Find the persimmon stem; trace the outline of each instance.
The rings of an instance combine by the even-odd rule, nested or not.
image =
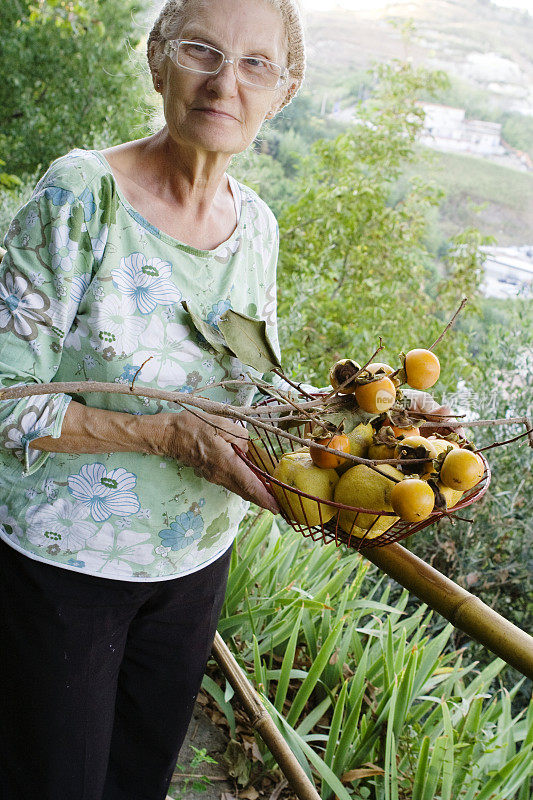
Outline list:
[[[527,425],[528,421],[527,418],[500,418],[484,420],[471,420],[469,421],[462,418],[466,415],[434,415],[433,421],[422,423],[418,426],[421,428],[426,427],[434,427],[434,421],[447,420],[452,416],[457,419],[462,419],[458,422],[446,421],[446,426],[451,427],[482,427],[494,425],[516,424],[521,423]],[[421,415],[427,417],[432,414]],[[410,416],[413,412],[409,412]]]
[[[459,307],[440,335],[439,336],[428,349],[428,350],[432,351],[435,346],[441,341],[447,332],[455,322],[458,316],[468,302],[468,298],[464,297],[463,298]]]

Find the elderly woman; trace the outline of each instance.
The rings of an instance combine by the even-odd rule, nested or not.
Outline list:
[[[243,443],[243,428],[228,420],[211,420],[169,404],[110,394],[76,397],[54,394],[0,403],[0,506],[2,622],[1,797],[5,800],[163,800],[193,709],[223,601],[232,543],[249,501],[277,512],[275,501],[233,451],[232,442]],[[167,0],[148,38],[148,57],[155,89],[162,95],[166,124],[156,135],[99,151],[75,150],[54,162],[9,227],[0,283],[0,385],[76,380],[127,382],[187,392],[202,386],[202,394],[223,402],[249,403],[251,392],[224,388],[219,382],[242,375],[241,363],[216,353],[195,330],[180,300],[213,326],[228,307],[266,320],[271,338],[276,342],[275,281],[278,241],[276,219],[255,193],[225,173],[232,155],[248,148],[263,123],[291,101],[305,73],[302,28],[295,0]]]

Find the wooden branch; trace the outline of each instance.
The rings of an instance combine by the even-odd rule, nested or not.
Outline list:
[[[533,678],[533,638],[525,632],[507,620],[476,597],[455,583],[399,544],[393,544],[364,550],[363,555],[403,586],[461,630],[500,657],[527,677]]]
[[[0,391],[0,400],[19,399],[27,396],[44,395],[54,393],[77,394],[101,392],[106,393],[145,397],[173,402],[183,407],[190,406],[210,414],[238,420],[252,425],[305,446],[313,444],[319,449],[323,449],[357,463],[362,463],[372,467],[377,464],[387,463],[398,464],[399,459],[388,459],[370,460],[332,449],[306,438],[291,434],[276,426],[250,416],[242,411],[242,407],[233,406],[199,397],[193,397],[188,393],[175,392],[149,388],[133,388],[127,384],[120,384],[89,381],[87,382],[55,382],[44,384],[23,385]],[[409,463],[419,463],[428,459],[411,459]],[[291,405],[286,405],[286,409],[291,409]]]
[[[269,749],[299,800],[320,800],[320,796],[306,774],[269,714],[266,710],[259,695],[250,683],[229,649],[217,631],[213,644],[212,654],[243,706],[250,719],[253,730],[259,734]]]

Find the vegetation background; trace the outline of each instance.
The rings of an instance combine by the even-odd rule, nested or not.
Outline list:
[[[533,328],[530,297],[491,299],[482,295],[483,244],[532,244],[533,175],[472,157],[430,152],[416,143],[423,117],[419,101],[427,99],[465,107],[468,115],[501,122],[506,141],[533,156],[533,117],[510,110],[504,99],[441,69],[428,68],[427,47],[490,49],[506,54],[511,43],[526,75],[532,76],[532,17],[481,1],[420,3],[417,24],[402,16],[364,22],[347,13],[309,16],[309,63],[307,86],[248,152],[234,159],[232,173],[257,190],[278,215],[281,235],[278,300],[284,369],[293,378],[324,386],[330,365],[341,356],[367,360],[382,336],[387,347],[383,358],[396,365],[399,351],[431,343],[466,294],[469,308],[437,350],[444,370],[434,393],[461,412],[486,418],[531,415]],[[260,515],[250,517],[234,565],[222,632],[285,721],[278,722],[306,766],[322,777],[324,797],[334,790],[338,797],[530,798],[533,711],[526,712],[532,685],[458,632],[448,628],[359,557],[309,545]],[[138,0],[16,0],[2,8],[0,50],[5,69],[0,89],[0,231],[4,234],[13,215],[51,161],[74,147],[102,147],[150,133],[159,118],[142,53],[148,9]],[[531,456],[524,442],[490,451],[494,482],[484,501],[472,509],[473,524],[443,522],[408,540],[405,545],[527,631],[533,621]],[[470,431],[480,446],[522,432],[513,426]],[[360,124],[343,124],[327,113],[335,102],[338,109],[357,105]],[[323,570],[323,581],[310,581],[309,563]],[[354,769],[375,770],[335,784]],[[332,660],[315,667],[322,646]],[[227,693],[216,696],[232,719]],[[342,734],[348,730],[353,734],[349,748]],[[306,562],[292,574],[287,566]],[[371,667],[363,676],[362,656]],[[423,619],[417,634],[411,621]],[[296,581],[297,589],[278,599]]]

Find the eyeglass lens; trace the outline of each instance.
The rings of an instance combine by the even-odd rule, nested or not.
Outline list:
[[[215,73],[221,66],[225,58],[224,54],[216,49],[202,43],[190,42],[179,42],[177,56],[178,63],[184,67],[198,72]],[[273,89],[277,87],[281,74],[281,68],[274,63],[258,57],[242,56],[237,60],[237,77],[244,82]]]

